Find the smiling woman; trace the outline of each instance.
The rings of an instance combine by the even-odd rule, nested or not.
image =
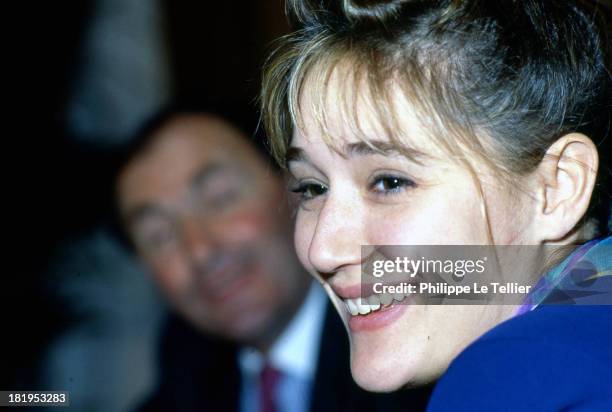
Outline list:
[[[437,380],[455,359],[484,334],[500,325],[520,322],[526,309],[510,305],[464,306],[411,305],[403,296],[386,306],[375,302],[362,312],[355,302],[361,293],[362,245],[529,245],[537,250],[529,267],[545,267],[551,245],[566,259],[563,246],[585,244],[569,262],[575,263],[579,256],[609,256],[597,260],[601,273],[610,273],[610,240],[586,242],[609,234],[607,219],[609,204],[606,139],[610,123],[610,77],[606,67],[606,35],[595,8],[586,2],[533,0],[525,1],[305,1],[289,1],[297,31],[281,39],[265,70],[261,102],[273,154],[290,173],[290,189],[297,197],[295,244],[301,263],[323,284],[346,324],[351,342],[351,367],[356,382],[368,389],[382,392]],[[567,272],[567,260],[553,271],[557,285]],[[592,316],[594,324],[603,316],[612,321],[609,309]],[[548,279],[548,273],[529,274],[535,279]],[[528,308],[539,308],[540,299]]]

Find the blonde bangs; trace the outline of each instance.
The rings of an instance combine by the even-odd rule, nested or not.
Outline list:
[[[476,155],[488,163],[494,150],[485,150],[472,127],[448,120],[454,118],[453,107],[458,107],[452,92],[436,85],[446,84],[433,79],[449,73],[436,73],[430,68],[425,72],[417,58],[400,60],[372,48],[362,47],[346,39],[337,40],[324,31],[305,42],[299,41],[299,32],[282,39],[283,46],[271,56],[270,63],[266,66],[262,91],[262,103],[263,115],[269,138],[271,153],[282,167],[286,164],[285,156],[295,129],[304,129],[304,113],[308,112],[321,137],[329,147],[340,153],[340,145],[348,136],[333,135],[330,125],[330,110],[336,111],[340,120],[353,138],[357,138],[376,150],[371,141],[373,136],[365,131],[362,112],[372,113],[378,132],[376,137],[390,141],[398,151],[409,154],[414,152],[402,127],[402,111],[398,106],[398,95],[407,102],[422,128],[437,146],[453,158],[464,164],[469,159],[465,154]],[[329,87],[333,77],[336,87]],[[334,96],[329,94],[333,88]]]

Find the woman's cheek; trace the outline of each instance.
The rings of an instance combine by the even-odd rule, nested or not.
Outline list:
[[[316,228],[316,219],[313,219],[312,213],[306,212],[299,210],[296,217],[295,221],[294,244],[298,258],[303,266],[312,274],[313,270],[308,258],[310,245],[314,236],[314,232]]]
[[[474,205],[473,196],[464,195],[464,193],[443,185],[439,185],[430,189],[412,193],[409,199],[403,202],[392,205],[381,205],[371,208],[366,215],[369,241],[373,244],[382,245],[416,245],[439,244],[462,242],[469,242],[474,236],[465,236],[473,231],[477,230],[481,225],[477,215],[479,209]],[[445,201],[450,197],[451,201]]]
[[[386,209],[388,210],[375,210],[367,214],[365,224],[368,242],[374,245],[402,245],[417,244],[422,235],[424,228],[431,228],[431,221],[424,221],[424,216],[418,216],[418,211],[411,210],[410,207],[393,206]]]

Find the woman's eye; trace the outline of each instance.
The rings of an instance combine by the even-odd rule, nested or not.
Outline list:
[[[380,176],[375,179],[371,186],[371,190],[378,193],[385,194],[389,194],[396,193],[400,192],[406,188],[415,187],[416,185],[412,180],[401,177],[393,176]]]
[[[321,184],[315,183],[302,183],[296,187],[291,189],[291,192],[299,194],[302,200],[309,200],[319,196],[323,195],[328,191],[327,187]]]

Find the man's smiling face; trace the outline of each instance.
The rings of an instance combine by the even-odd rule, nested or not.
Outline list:
[[[302,274],[290,243],[289,219],[281,204],[283,197],[282,182],[266,165],[261,156],[240,132],[220,119],[205,116],[185,115],[172,119],[156,132],[148,146],[131,161],[123,171],[118,182],[118,195],[121,214],[140,256],[150,269],[162,291],[172,306],[201,330],[246,343],[263,339],[266,333],[273,333],[286,311],[298,302],[307,280]]]

